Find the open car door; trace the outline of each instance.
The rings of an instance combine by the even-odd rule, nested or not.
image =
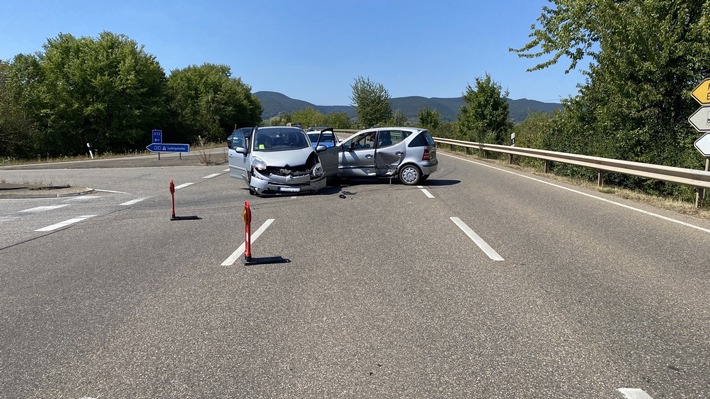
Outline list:
[[[317,153],[326,176],[329,177],[337,175],[338,171],[338,157],[340,148],[337,145],[337,138],[334,133],[333,128],[328,128],[321,131],[315,146]],[[327,147],[320,143],[332,139],[335,145],[331,147]],[[328,135],[328,140],[324,139],[324,135]]]
[[[231,137],[232,142],[228,151],[230,176],[234,178],[242,179],[249,183],[249,156],[252,131],[235,131]]]

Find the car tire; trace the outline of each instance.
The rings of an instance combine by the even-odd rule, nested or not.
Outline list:
[[[422,177],[421,172],[417,166],[409,164],[404,166],[400,169],[398,177],[401,182],[406,185],[414,185],[418,184]]]

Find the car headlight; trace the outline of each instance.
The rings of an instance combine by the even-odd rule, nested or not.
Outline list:
[[[260,171],[264,171],[268,168],[267,167],[266,163],[262,160],[258,158],[254,157],[256,158],[252,159],[251,164],[252,168],[253,168]]]
[[[319,177],[323,176],[324,172],[322,166],[320,162],[319,162],[312,168],[311,175],[314,177]]]

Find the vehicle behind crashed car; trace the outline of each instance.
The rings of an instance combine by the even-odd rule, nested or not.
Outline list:
[[[231,146],[228,151],[230,176],[246,181],[250,193],[259,195],[272,194],[315,193],[326,186],[326,178],[337,175],[338,165],[338,147],[327,148],[323,145],[313,148],[307,135],[301,128],[288,126],[277,126],[273,127],[257,127],[249,131],[233,131]]]

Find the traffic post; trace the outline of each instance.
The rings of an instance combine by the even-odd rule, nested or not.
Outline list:
[[[265,257],[257,258],[252,257],[251,244],[251,220],[252,218],[250,205],[248,201],[245,201],[242,213],[243,221],[245,225],[244,260],[244,265],[270,264],[279,263],[288,263],[291,261],[280,256]]]
[[[245,262],[251,262],[251,227],[250,229],[251,221],[251,211],[249,202],[245,200],[244,208],[242,213],[243,217],[243,221],[245,225],[245,253],[244,251],[245,258]]]
[[[171,195],[172,201],[172,213],[171,220],[175,220],[176,219],[175,206],[175,195],[174,197],[175,191],[175,187],[173,179],[171,179],[169,186],[169,191]]]
[[[169,186],[169,190],[171,194],[172,200],[172,212],[171,221],[180,220],[200,220],[201,218],[197,216],[176,216],[175,207],[175,193],[176,189],[173,178],[171,180]]]

